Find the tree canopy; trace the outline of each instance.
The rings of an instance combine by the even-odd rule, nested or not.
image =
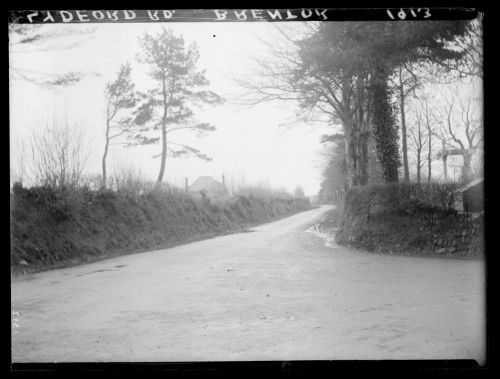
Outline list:
[[[394,115],[394,107],[391,103],[392,91],[388,84],[389,77],[395,69],[409,62],[430,63],[454,61],[460,59],[465,52],[453,46],[452,41],[466,33],[468,24],[464,21],[415,22],[409,21],[404,23],[392,22],[340,22],[320,24],[316,31],[307,38],[299,42],[299,53],[302,61],[301,70],[297,70],[297,74],[317,77],[322,84],[337,86],[337,91],[329,91],[333,101],[330,102],[335,113],[340,116],[347,132],[346,137],[351,139],[357,137],[351,134],[352,125],[351,116],[365,107],[365,114],[368,114],[377,148],[377,157],[382,167],[384,179],[389,182],[398,180],[399,154],[397,126]],[[370,99],[366,101],[355,94],[362,94]],[[305,96],[309,101],[314,100],[309,96]],[[367,127],[363,127],[363,133],[367,132]],[[361,164],[367,162],[363,157]],[[363,146],[357,150],[363,151]]]
[[[222,98],[206,88],[209,84],[204,71],[198,70],[197,65],[199,55],[196,43],[186,46],[182,36],[176,36],[171,30],[163,28],[158,34],[152,35],[146,32],[140,39],[142,50],[137,59],[149,68],[149,74],[155,82],[156,86],[141,94],[135,120],[137,127],[129,139],[131,144],[150,144],[162,141],[161,161],[158,182],[162,182],[167,154],[175,157],[191,154],[203,159],[210,158],[193,147],[168,140],[166,136],[177,130],[193,130],[201,133],[215,130],[214,126],[208,123],[200,122],[196,120],[193,107],[208,104],[214,105],[222,102]],[[155,132],[160,130],[160,136]]]

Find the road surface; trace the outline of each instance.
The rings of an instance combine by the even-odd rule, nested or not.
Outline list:
[[[330,207],[324,206],[279,221],[256,227],[252,231],[214,238],[167,249],[129,255],[74,267],[50,271],[12,279],[12,309],[15,320],[12,337],[12,362],[179,361],[380,359],[475,359],[484,364],[485,356],[485,269],[483,261],[379,255],[325,244],[325,240],[310,229]]]

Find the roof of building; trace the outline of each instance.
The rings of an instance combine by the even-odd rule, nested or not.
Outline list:
[[[224,184],[217,181],[211,176],[202,176],[197,179],[188,187],[189,191],[196,192],[204,190],[210,192],[225,191],[226,189]]]

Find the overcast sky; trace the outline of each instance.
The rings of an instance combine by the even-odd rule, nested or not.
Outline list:
[[[210,175],[220,180],[222,174],[238,182],[243,179],[248,183],[266,182],[275,188],[283,187],[290,191],[300,184],[309,196],[318,192],[321,178],[321,135],[330,132],[325,125],[297,125],[292,128],[279,126],[294,119],[296,109],[293,104],[263,104],[247,109],[237,106],[231,102],[231,94],[243,91],[230,79],[247,75],[251,69],[251,58],[260,55],[265,47],[257,39],[272,40],[279,37],[272,23],[223,23],[107,24],[95,26],[95,32],[84,38],[70,33],[90,26],[81,24],[44,26],[48,30],[62,31],[67,37],[54,39],[49,49],[39,49],[35,46],[17,48],[15,53],[10,53],[10,66],[23,70],[59,74],[70,71],[84,71],[91,74],[79,83],[66,89],[48,90],[23,80],[12,80],[10,90],[11,163],[15,167],[19,143],[27,134],[28,130],[56,118],[66,117],[85,131],[90,142],[91,158],[88,163],[87,173],[100,174],[100,162],[104,145],[105,108],[104,95],[105,83],[114,78],[121,64],[127,61],[132,65],[132,75],[138,90],[146,90],[151,83],[146,74],[147,68],[136,61],[136,55],[139,51],[138,36],[146,31],[155,32],[165,26],[184,36],[186,42],[197,41],[200,53],[199,67],[206,69],[206,75],[211,82],[211,89],[227,98],[228,102],[215,108],[207,106],[198,115],[198,119],[215,125],[217,130],[202,138],[189,133],[177,135],[180,142],[187,142],[213,158],[210,163],[194,158],[172,158],[167,160],[165,179],[173,184],[182,185],[186,176],[192,183],[198,176]],[[128,168],[139,170],[149,179],[155,180],[159,169],[159,159],[152,156],[161,152],[160,144],[146,147],[127,148],[115,147],[108,159],[110,171]],[[69,49],[59,49],[77,41],[82,43]]]
[[[184,131],[175,136],[177,142],[189,144],[211,157],[212,161],[208,162],[193,158],[171,158],[167,160],[165,177],[168,182],[182,187],[186,176],[191,184],[199,176],[211,175],[220,181],[223,174],[229,182],[253,184],[264,183],[277,189],[282,188],[291,191],[301,185],[307,195],[318,194],[324,157],[320,154],[324,148],[320,142],[321,135],[338,131],[333,126],[296,124],[292,127],[282,126],[296,119],[297,106],[290,103],[263,103],[248,109],[234,104],[234,95],[246,92],[231,79],[252,76],[253,58],[265,56],[266,48],[261,40],[275,43],[282,38],[275,25],[284,27],[285,23],[247,22],[237,23],[176,23],[96,24],[44,25],[42,30],[54,33],[55,37],[43,45],[18,46],[9,54],[11,67],[36,76],[38,72],[58,75],[71,71],[82,71],[88,74],[80,83],[64,88],[49,90],[13,76],[10,85],[10,110],[11,164],[14,174],[18,173],[20,142],[25,141],[30,129],[35,130],[45,123],[52,123],[52,119],[69,119],[71,124],[85,131],[89,145],[90,156],[86,172],[99,175],[101,171],[101,159],[104,147],[105,108],[104,89],[107,82],[114,79],[121,64],[128,61],[132,66],[132,76],[138,90],[145,90],[155,85],[146,74],[147,68],[135,59],[140,50],[138,39],[145,31],[155,33],[163,27],[172,28],[176,34],[182,34],[188,44],[194,41],[198,44],[200,55],[198,67],[206,70],[206,76],[211,81],[210,89],[225,97],[227,102],[216,107],[207,106],[196,113],[199,121],[212,123],[218,129],[202,138]],[[155,180],[159,169],[159,158],[152,158],[161,151],[160,144],[130,148],[115,146],[108,157],[108,170],[110,174],[125,169],[139,170],[146,179]],[[464,99],[482,92],[481,81],[477,79],[472,83],[459,85],[459,96]],[[461,157],[454,157],[449,160],[449,175],[456,179],[460,176]],[[429,85],[433,106],[442,101],[436,94],[440,92],[438,85]],[[296,36],[305,31],[304,23],[286,23]],[[442,164],[437,158],[433,163],[433,177],[442,177]],[[86,34],[77,33],[95,27],[94,33]],[[412,111],[410,102],[408,112]]]

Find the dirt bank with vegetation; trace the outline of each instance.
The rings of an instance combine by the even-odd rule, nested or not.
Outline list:
[[[484,256],[484,214],[460,214],[453,209],[454,197],[454,187],[450,185],[425,185],[400,184],[396,185],[383,185],[354,188],[348,191],[343,205],[326,216],[321,226],[324,231],[335,235],[335,241],[342,245],[382,253],[463,258],[479,258]]]
[[[14,273],[30,272],[86,262],[134,251],[163,247],[240,230],[245,227],[278,219],[311,208],[307,198],[296,198],[283,193],[246,193],[221,199],[211,199],[207,197],[196,197],[177,191],[161,189],[148,191],[140,194],[125,191],[103,190],[92,190],[88,188],[54,188],[46,186],[25,188],[16,183],[11,194],[11,266]]]

